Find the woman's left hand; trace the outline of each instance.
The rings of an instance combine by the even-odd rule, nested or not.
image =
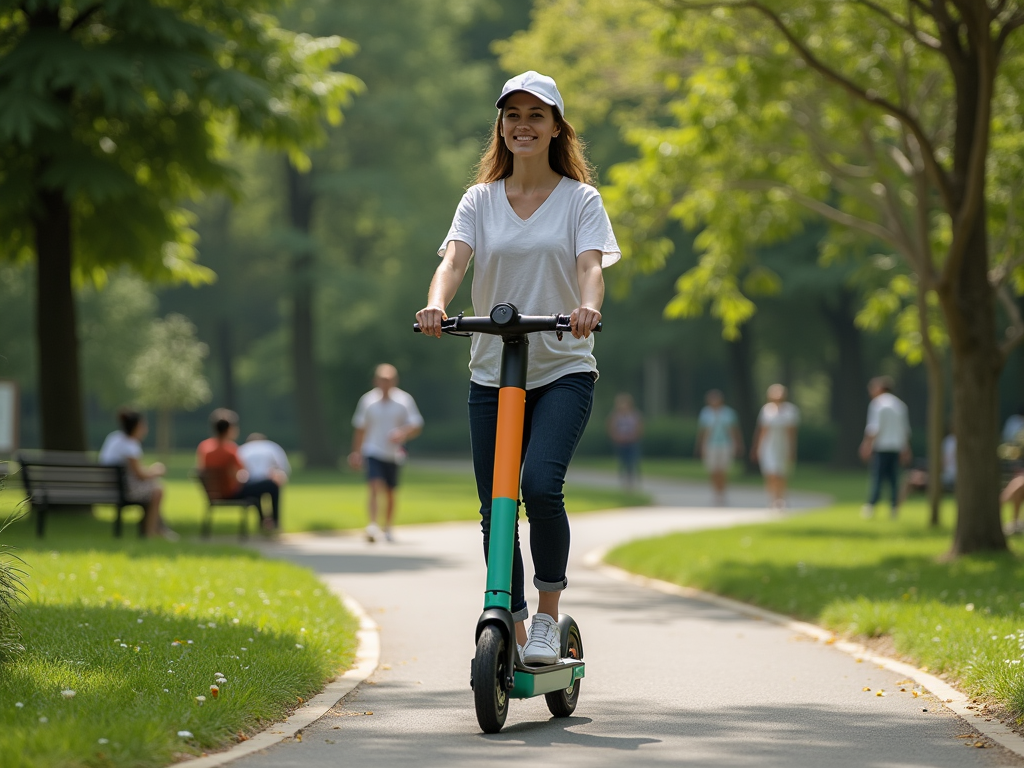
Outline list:
[[[588,338],[591,333],[601,320],[602,316],[598,310],[585,306],[580,306],[570,314],[570,322],[571,332],[574,338]]]

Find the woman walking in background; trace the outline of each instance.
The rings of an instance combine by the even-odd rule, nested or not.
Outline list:
[[[738,420],[735,411],[724,404],[724,396],[720,390],[714,389],[707,392],[705,400],[706,404],[699,414],[696,450],[710,476],[714,494],[714,503],[720,506],[725,504],[726,485],[728,473],[734,456],[742,456],[743,448],[743,440],[738,428]]]
[[[751,458],[758,462],[765,482],[770,504],[773,509],[785,509],[787,477],[795,463],[799,414],[798,407],[787,401],[788,391],[782,384],[772,384],[767,391],[767,402],[762,408],[759,414],[751,448]]]
[[[643,434],[643,417],[636,407],[632,395],[625,393],[620,393],[615,397],[613,409],[607,419],[607,431],[614,445],[619,462],[620,475],[626,488],[632,490],[638,485],[639,479],[640,449],[640,440]]]

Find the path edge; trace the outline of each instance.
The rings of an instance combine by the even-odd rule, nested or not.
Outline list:
[[[321,692],[307,701],[281,722],[275,722],[247,740],[239,743],[224,751],[182,761],[173,765],[185,765],[189,768],[214,768],[256,753],[294,736],[330,711],[342,699],[354,690],[377,669],[380,658],[380,632],[379,627],[360,604],[348,595],[340,594],[344,607],[359,620],[359,628],[356,633],[358,644],[352,667],[344,673],[327,684]]]
[[[860,660],[869,662],[912,679],[938,698],[942,706],[949,708],[980,734],[1020,757],[1024,757],[1024,738],[1001,722],[995,720],[986,721],[976,712],[967,708],[972,699],[940,678],[910,664],[875,652],[861,644],[840,639],[830,630],[743,602],[705,591],[635,574],[605,562],[605,557],[612,547],[604,547],[589,552],[584,559],[584,564],[610,578],[677,597],[681,597],[715,605],[743,615],[771,622],[824,643]]]

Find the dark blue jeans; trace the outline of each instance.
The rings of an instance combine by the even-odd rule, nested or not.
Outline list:
[[[549,385],[527,391],[524,425],[521,496],[530,524],[530,541],[535,573],[534,584],[540,591],[560,591],[568,584],[565,577],[571,535],[562,492],[566,471],[591,414],[595,379],[590,373],[567,374]],[[488,553],[498,401],[498,388],[481,386],[471,381],[469,397],[469,417],[474,467],[479,498],[485,560]],[[524,571],[517,524],[511,591],[511,607],[515,621],[525,620],[527,613],[524,586]]]
[[[871,469],[871,480],[869,498],[869,503],[874,506],[880,500],[883,483],[891,484],[891,496],[893,509],[899,505],[899,492],[898,481],[900,452],[876,451],[872,454]]]

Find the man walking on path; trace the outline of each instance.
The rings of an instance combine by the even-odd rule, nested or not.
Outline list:
[[[738,421],[735,411],[724,404],[724,397],[721,391],[714,389],[707,392],[705,400],[706,404],[699,414],[696,450],[710,476],[716,505],[721,506],[725,504],[727,476],[734,456],[741,456],[744,450],[743,440],[738,428]]]
[[[880,376],[869,381],[868,390],[872,398],[869,405],[864,438],[860,447],[860,455],[863,461],[870,461],[870,490],[868,502],[862,509],[862,517],[872,518],[881,495],[883,482],[891,484],[891,516],[896,519],[899,508],[899,487],[898,478],[900,461],[908,462],[911,457],[909,445],[910,429],[907,405],[892,393],[893,385],[892,377]]]
[[[405,458],[404,444],[422,431],[423,420],[411,395],[397,387],[398,375],[396,368],[388,363],[377,366],[374,378],[375,388],[360,397],[352,422],[354,429],[352,448],[348,462],[355,469],[365,466],[369,492],[368,501],[369,523],[366,530],[367,541],[374,542],[382,536],[388,541],[393,541],[392,528],[399,466]],[[379,496],[385,499],[384,531],[378,526]]]

